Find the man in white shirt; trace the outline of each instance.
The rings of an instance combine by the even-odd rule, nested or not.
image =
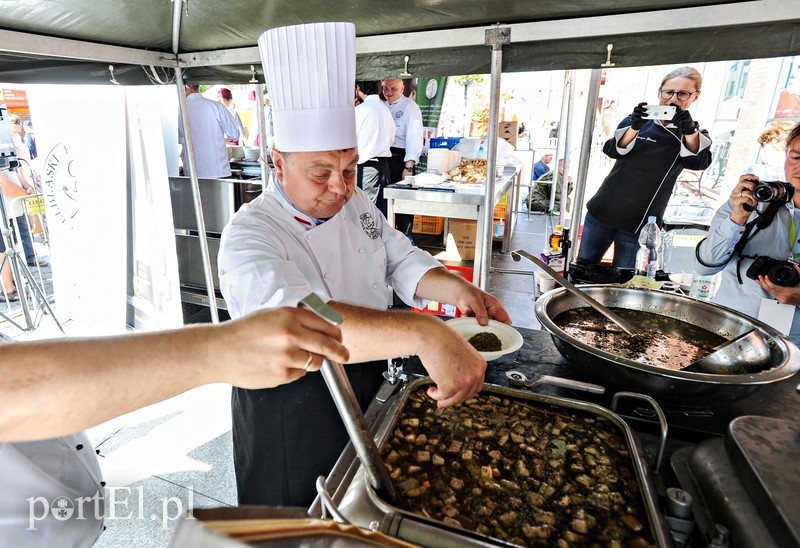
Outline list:
[[[230,144],[234,144],[245,145],[248,137],[248,132],[246,128],[244,128],[240,115],[236,111],[232,100],[233,98],[231,90],[227,88],[221,88],[218,93],[221,102],[226,108],[234,119],[237,125],[239,134],[237,139],[230,140]]]
[[[197,174],[198,178],[222,178],[231,176],[229,159],[226,144],[226,140],[238,139],[239,130],[233,118],[223,104],[204,98],[199,92],[199,85],[185,85],[185,91]],[[182,145],[181,156],[185,175],[189,176],[189,167],[183,125],[179,123],[179,131],[178,142]]]
[[[356,95],[362,102],[355,108],[359,158],[357,170],[357,186],[362,189],[385,216],[387,212],[382,190],[391,180],[389,165],[390,149],[395,139],[396,127],[390,110],[379,98],[380,87],[377,81],[362,81],[356,83]]]
[[[391,184],[403,181],[404,177],[415,173],[415,167],[423,150],[424,140],[424,134],[421,111],[416,102],[405,96],[403,80],[398,78],[382,80],[382,91],[394,119],[396,129],[395,140],[391,150],[392,154],[390,160]],[[407,215],[397,215],[395,223],[398,230],[408,235],[413,221],[413,216]]]

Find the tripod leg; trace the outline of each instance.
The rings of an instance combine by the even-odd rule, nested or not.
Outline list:
[[[36,300],[41,307],[45,308],[61,332],[65,334],[64,330],[47,300],[46,296],[40,286],[36,282],[32,274],[25,264],[19,264],[22,273],[25,277],[31,290],[35,295]],[[19,259],[18,254],[15,258]]]

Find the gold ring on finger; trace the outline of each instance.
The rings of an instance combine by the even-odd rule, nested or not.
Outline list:
[[[311,352],[307,352],[308,354],[308,358],[304,367],[302,368],[306,371],[308,371],[310,366],[312,362],[313,356]]]

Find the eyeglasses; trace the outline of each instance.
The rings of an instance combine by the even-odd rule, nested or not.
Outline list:
[[[688,100],[691,96],[698,92],[680,91],[668,90],[660,89],[659,94],[662,99],[667,100],[671,99],[674,96],[676,96],[678,100],[683,101]]]

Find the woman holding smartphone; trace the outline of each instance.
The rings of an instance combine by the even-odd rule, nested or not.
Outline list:
[[[598,264],[613,242],[615,248],[612,267],[633,268],[639,247],[638,233],[651,215],[656,216],[660,225],[677,177],[684,168],[699,170],[705,169],[711,164],[710,139],[706,130],[701,130],[687,110],[697,100],[701,92],[702,76],[695,68],[686,66],[672,71],[664,77],[658,90],[659,106],[675,106],[675,114],[669,119],[649,119],[645,102],[640,103],[619,125],[613,137],[606,142],[603,148],[604,153],[616,161],[597,193],[587,202],[587,210],[578,258],[590,264]]]

